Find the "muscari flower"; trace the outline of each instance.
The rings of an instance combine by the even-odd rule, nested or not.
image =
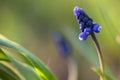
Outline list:
[[[85,13],[83,9],[77,6],[76,6],[73,11],[75,16],[76,16],[76,20],[77,19],[80,26],[81,34],[80,32],[79,39],[82,40],[86,40],[88,36],[92,34],[94,32],[99,33],[101,30],[101,26],[97,23],[93,22],[93,20]]]
[[[69,43],[66,39],[64,35],[62,33],[58,32],[56,33],[54,33],[53,38],[55,44],[57,48],[57,49],[61,56],[67,57],[72,53],[72,49],[70,44]]]

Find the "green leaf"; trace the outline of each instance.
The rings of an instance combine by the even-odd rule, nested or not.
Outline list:
[[[0,51],[0,60],[5,61],[9,61],[5,54],[4,53]]]
[[[92,68],[92,70],[98,74],[98,75],[102,77],[103,80],[117,80],[113,78],[115,77],[111,76],[107,76],[109,75],[105,73],[102,73],[99,69],[95,68]]]
[[[53,74],[40,60],[41,59],[39,59],[30,52],[18,44],[7,39],[1,35],[0,36],[0,45],[8,47],[13,49],[17,51],[17,53],[18,51],[21,56],[22,54],[22,56],[27,63],[33,67],[34,67],[34,71],[35,69],[37,73],[45,80],[50,80],[48,79],[52,80],[56,80],[56,78]]]
[[[26,80],[43,80],[41,79],[40,78],[31,66],[29,66],[26,64],[20,62],[14,59],[15,58],[11,56],[8,52],[4,50],[5,51],[1,51],[5,53],[8,58],[14,65],[25,79]]]
[[[0,78],[2,78],[4,80],[21,80],[19,76],[20,75],[18,75],[12,70],[7,66],[1,63],[0,64]]]

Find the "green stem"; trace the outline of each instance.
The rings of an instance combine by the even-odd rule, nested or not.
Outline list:
[[[100,69],[103,74],[104,74],[104,70],[105,72],[104,67],[104,62],[101,50],[98,42],[96,37],[94,33],[92,33],[91,36],[92,38],[97,51],[98,56],[100,65]],[[100,79],[101,80],[103,80],[101,76]]]

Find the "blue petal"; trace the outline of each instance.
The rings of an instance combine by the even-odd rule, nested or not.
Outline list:
[[[79,38],[81,40],[86,40],[88,36],[85,32],[81,32],[83,33],[80,33]]]
[[[83,21],[81,20],[85,17],[83,15],[79,15],[77,19],[78,19],[79,23]]]
[[[88,17],[84,17],[82,20],[83,22],[87,22],[89,20]]]
[[[92,26],[93,24],[91,19],[86,22],[86,26]]]
[[[84,13],[83,9],[77,6],[76,6],[73,11],[75,16],[78,17],[80,14]]]
[[[92,31],[90,27],[86,27],[88,28],[85,28],[84,32],[88,35],[89,35],[93,32]]]
[[[101,26],[100,26],[96,23],[94,23],[93,26],[93,30],[94,32],[99,33],[101,30],[102,29]]]

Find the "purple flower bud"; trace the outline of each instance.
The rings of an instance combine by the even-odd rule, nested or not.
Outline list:
[[[94,32],[99,33],[101,30],[102,29],[101,26],[100,26],[96,23],[94,23],[93,26],[93,30]]]
[[[84,22],[81,22],[80,24],[80,28],[81,32],[84,32],[85,27],[86,27]]]
[[[76,6],[73,11],[75,16],[77,17],[78,16],[82,15],[84,13],[83,9],[77,6]]]
[[[86,23],[86,26],[89,27],[93,25],[93,24],[92,20],[88,20]]]
[[[85,27],[84,29],[84,27],[80,27],[81,32],[84,32]]]
[[[84,17],[82,20],[84,23],[88,21],[88,17]]]
[[[79,39],[82,40],[86,40],[88,36],[85,32],[81,32],[79,35]]]
[[[80,22],[80,27],[85,27],[85,23],[84,22]]]
[[[88,35],[90,35],[92,32],[91,28],[87,27],[88,28],[85,28],[84,32]]]
[[[77,18],[80,23],[84,17],[83,15],[79,15],[78,18]]]

